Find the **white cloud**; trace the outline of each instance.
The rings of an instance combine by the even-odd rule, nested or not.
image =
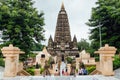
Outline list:
[[[64,5],[68,15],[71,32],[72,38],[74,35],[74,33],[77,37],[78,41],[82,38],[88,39],[89,33],[88,35],[89,29],[89,27],[85,24],[88,20],[90,18],[92,6],[93,7],[95,6],[95,2],[98,0],[64,0]],[[43,11],[45,13],[44,18],[45,16],[45,23],[46,25],[44,26],[46,31],[45,34],[46,39],[47,39],[45,43],[46,45],[47,43],[47,41],[50,35],[51,34],[54,40],[55,28],[56,28],[57,16],[61,7],[62,1],[63,0],[32,0],[35,1],[34,7],[36,7],[39,11]]]

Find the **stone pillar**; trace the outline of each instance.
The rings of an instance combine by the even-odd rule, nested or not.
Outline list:
[[[40,74],[40,69],[35,69],[34,75],[37,76],[41,75]]]
[[[53,70],[56,71],[56,64],[52,64]]]
[[[106,43],[105,47],[102,47],[97,51],[94,53],[99,53],[100,55],[100,66],[99,64],[100,68],[99,69],[101,70],[99,70],[103,75],[110,76],[114,75],[113,68],[113,57],[115,54],[117,49],[114,47],[112,47],[107,44]]]
[[[13,77],[17,75],[19,62],[19,55],[21,52],[19,48],[17,47],[13,47],[12,43],[11,45],[10,43],[9,47],[3,47],[1,50],[3,54],[3,55],[5,58],[5,66],[4,77]]]
[[[52,68],[53,72],[53,75],[58,75],[59,74],[59,70],[57,66],[57,64],[52,64],[53,70]],[[56,72],[56,70],[57,70],[57,71]]]
[[[45,64],[45,58],[41,58],[40,60],[41,64],[41,67],[44,68]]]
[[[68,74],[70,74],[71,70],[71,64],[67,64]]]
[[[18,65],[18,71],[17,72],[21,71],[22,69],[23,71],[23,63],[21,61]]]
[[[79,66],[80,58],[76,58],[76,69],[79,69]]]

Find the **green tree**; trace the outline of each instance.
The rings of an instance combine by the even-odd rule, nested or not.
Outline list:
[[[88,25],[91,27],[90,34],[91,34],[90,39],[91,40],[92,40],[93,45],[94,49],[98,49],[99,47],[99,27],[101,27],[102,45],[103,45],[107,43],[112,46],[114,46],[118,48],[118,51],[120,51],[120,40],[119,42],[120,38],[120,1],[118,0],[98,0],[96,3],[96,7],[92,8],[92,15],[87,24]]]
[[[90,49],[89,48],[89,44],[85,39],[81,39],[77,44],[78,46],[78,50],[81,51],[85,49],[86,50]]]
[[[71,64],[73,60],[72,58],[68,56],[66,59],[67,61],[67,63]]]
[[[33,8],[33,4],[32,0],[6,0],[8,1],[0,2],[0,29],[3,33],[3,37],[2,38],[5,42],[4,41],[4,45],[8,45],[8,44],[12,43],[13,45],[18,47],[24,51],[25,51],[25,55],[24,55],[25,57],[23,58],[27,57],[27,55],[31,50],[31,49],[36,42],[37,40],[37,42],[41,42],[41,40],[44,40],[44,31],[43,27],[44,23],[43,12],[39,13],[36,9],[37,8]]]
[[[43,45],[40,43],[35,43],[32,48],[32,51],[42,51],[45,45]]]
[[[89,53],[91,53],[89,54],[93,57],[95,55],[94,52],[95,51],[94,47],[94,43],[92,42],[90,43],[85,40],[86,39],[82,39],[77,43],[78,47],[79,52],[80,51],[85,50]]]

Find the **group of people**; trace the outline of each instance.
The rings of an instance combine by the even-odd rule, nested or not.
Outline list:
[[[86,69],[84,68],[80,68],[78,71],[78,75],[87,75],[88,73]],[[64,70],[63,68],[62,72],[62,76],[66,76],[70,75],[67,70],[68,69]],[[57,72],[57,71],[56,70],[56,72]]]
[[[64,72],[64,70],[62,70],[62,75],[67,76],[68,74],[67,68]]]
[[[88,73],[86,69],[84,68],[80,68],[78,71],[78,75],[87,75]]]
[[[62,76],[68,76],[69,75],[67,69],[65,71],[63,68],[62,72]],[[60,75],[60,73],[57,69],[55,73],[56,76]]]

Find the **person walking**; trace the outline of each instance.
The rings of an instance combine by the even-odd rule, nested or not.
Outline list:
[[[78,75],[82,75],[82,68],[80,68],[78,72]]]
[[[64,75],[64,69],[62,69],[62,75]]]
[[[87,75],[88,73],[86,69],[84,67],[82,73],[83,71],[83,75]]]
[[[64,74],[66,76],[68,76],[68,71],[67,68]]]

